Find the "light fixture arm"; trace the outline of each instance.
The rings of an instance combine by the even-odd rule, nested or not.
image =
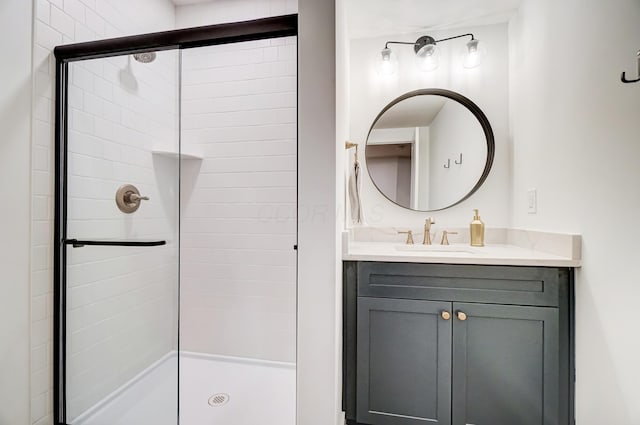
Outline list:
[[[475,38],[473,34],[471,33],[467,33],[469,34],[466,34],[450,37],[438,40],[435,41],[437,42],[441,42],[456,39],[466,37],[471,37],[472,42]]]
[[[385,49],[388,49],[389,44],[413,45],[416,53],[424,46],[430,44],[434,44],[455,39],[466,37],[471,37],[471,41],[475,40],[475,36],[471,33],[469,33],[460,35],[441,39],[437,40],[430,36],[423,36],[419,38],[414,42],[388,41],[385,44]]]
[[[414,46],[418,43],[414,42],[409,42],[391,41],[387,41],[385,44],[385,49],[387,49],[389,44],[393,44],[410,45],[414,45]]]

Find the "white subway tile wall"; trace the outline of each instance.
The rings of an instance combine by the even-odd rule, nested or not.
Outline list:
[[[53,297],[52,272],[54,141],[53,143],[55,61],[51,52],[55,46],[68,43],[171,29],[175,26],[175,8],[169,0],[136,0],[137,8],[128,7],[122,0],[37,0],[35,4],[33,64],[34,80],[33,103],[32,176],[32,239],[31,284],[32,306],[31,361],[31,423],[37,425],[51,425],[54,421],[52,415],[53,384],[52,369],[53,344],[52,337]],[[83,90],[72,90],[73,96],[68,100],[76,112],[71,120],[73,131],[85,131],[85,141],[75,154],[84,159],[79,170],[96,165],[95,173],[105,173],[109,167],[96,158],[113,160],[113,171],[125,175],[134,164],[128,164],[113,153],[119,139],[106,141],[113,135],[122,136],[118,128],[108,125],[118,121],[117,92],[109,83],[117,64],[112,64],[97,70],[96,66],[78,67],[70,82]],[[90,181],[76,176],[70,184],[76,191],[78,207],[89,207],[80,198],[96,198],[94,219],[104,210],[98,202],[110,188],[102,180],[108,174],[86,174],[99,177],[92,186],[82,185]],[[132,300],[140,310],[147,309],[148,318],[156,314],[161,293],[155,293],[146,298],[143,291],[148,290],[150,280],[141,280],[131,288],[139,296]],[[77,220],[74,231],[81,235],[85,230],[109,232],[115,230],[106,219],[97,226],[87,220],[84,226]],[[123,363],[114,380],[120,380],[138,368],[137,364]],[[102,305],[101,311],[106,312],[110,294],[95,292],[95,305]],[[136,223],[130,229],[140,229],[140,234],[151,233]],[[150,268],[149,259],[140,258],[142,268]],[[102,361],[109,355],[103,351],[96,357],[95,361]],[[78,343],[90,344],[90,340],[81,340],[82,333],[77,333]],[[91,260],[103,267],[109,264],[96,258]],[[73,261],[83,261],[75,251]],[[87,330],[98,324],[90,325],[90,319],[87,315]],[[177,108],[175,98],[168,108]],[[128,109],[137,110],[141,105],[133,105]],[[152,325],[146,329],[150,339]],[[124,334],[116,334],[113,338],[123,338]],[[140,172],[130,177],[135,178],[146,172]],[[92,284],[84,282],[88,289]],[[146,352],[146,357],[154,357]]]
[[[296,184],[297,150],[296,39],[292,37],[183,50],[182,129],[182,151],[199,153],[205,158],[201,161],[183,161],[181,247],[181,296],[180,349],[188,351],[281,361],[294,362],[296,349],[296,254],[293,248],[296,242]]]

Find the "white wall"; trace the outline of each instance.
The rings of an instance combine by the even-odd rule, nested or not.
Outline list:
[[[348,177],[348,170],[354,159],[353,153],[354,149],[345,150],[345,143],[349,138],[349,115],[350,107],[349,74],[350,61],[349,63],[350,46],[348,38],[348,24],[346,2],[341,0],[335,0],[334,4],[335,10],[331,13],[335,14],[335,39],[326,38],[325,43],[335,43],[335,90],[336,96],[334,105],[336,138],[336,142],[334,147],[335,177],[333,182],[336,189],[335,204],[336,217],[334,230],[339,236],[347,221],[346,196],[345,183]],[[326,423],[340,425],[344,424],[344,413],[341,406],[342,388],[342,348],[343,332],[342,289],[341,245],[337,237],[335,243],[337,252],[334,253],[335,275],[333,295],[328,292],[329,299],[325,303],[333,302],[335,306],[333,313],[334,341],[334,362],[329,364],[333,369],[335,380],[327,385],[333,385],[335,393],[334,402],[334,409],[335,421],[327,414]],[[325,2],[325,7],[331,7],[331,2]],[[324,16],[326,20],[331,21],[331,16]],[[299,401],[303,409],[307,408]],[[306,387],[298,389],[306,391]],[[307,397],[308,403],[312,400]],[[327,54],[331,54],[329,48]],[[328,252],[324,255],[329,256]]]
[[[4,86],[0,93],[0,128],[2,132],[0,139],[0,194],[3,199],[0,205],[0,233],[3,237],[0,246],[0,424],[28,424],[30,413],[29,338],[31,321],[47,314],[47,297],[41,298],[37,308],[30,314],[30,292],[42,294],[37,286],[30,291],[29,279],[30,215],[30,142],[31,130],[31,63],[32,41],[31,35],[32,3],[24,0],[8,0],[0,3],[0,48],[5,58],[0,69],[0,80]],[[34,362],[47,363],[46,351],[33,358]]]
[[[344,154],[344,144],[336,143],[336,45],[335,38],[336,12],[334,0],[299,0],[298,70],[299,192],[298,308],[297,423],[301,425],[324,425],[337,423],[341,411],[340,398],[340,298],[339,294],[340,256],[337,216],[341,211],[337,209],[337,179],[336,160]]]
[[[384,194],[391,199],[396,200],[397,198],[399,158],[397,157],[383,157],[379,158],[370,158],[368,165],[370,172],[375,176],[377,185]]]
[[[400,157],[397,162],[398,166],[397,177],[396,193],[398,198],[399,203],[406,205],[411,205],[411,179],[412,181],[411,158],[404,158]]]
[[[176,7],[176,28],[183,28],[210,25],[221,23],[244,21],[274,16],[284,15],[297,13],[298,7],[298,0],[292,0],[211,0],[210,2]]]
[[[416,193],[418,198],[417,204],[417,208],[425,210],[429,208],[430,186],[430,182],[431,168],[430,170],[431,157],[430,152],[431,152],[430,129],[429,127],[418,127],[416,130],[417,145],[414,147],[414,151],[417,155],[418,172],[414,183],[417,187]]]
[[[351,40],[350,53],[350,138],[360,143],[362,153],[370,126],[380,110],[392,100],[408,91],[425,88],[444,88],[456,91],[470,98],[485,112],[494,130],[496,142],[496,156],[489,178],[472,198],[453,208],[432,214],[408,210],[391,203],[380,194],[370,180],[368,174],[364,173],[362,197],[367,225],[376,226],[419,226],[427,215],[433,215],[438,223],[433,228],[438,231],[447,226],[470,222],[473,208],[479,208],[490,228],[509,225],[509,185],[508,104],[508,45],[506,24],[429,32],[432,36],[439,38],[472,32],[487,45],[488,55],[480,67],[472,69],[463,69],[461,49],[465,39],[444,43],[440,46],[442,54],[440,67],[432,73],[420,73],[415,65],[415,54],[410,46],[391,46],[394,52],[398,54],[399,70],[395,75],[388,77],[377,75],[376,62],[386,41],[390,40],[413,41],[424,33],[405,34],[365,39]]]
[[[52,309],[46,310],[46,305],[52,305],[52,259],[53,253],[51,244],[53,229],[53,146],[54,102],[53,83],[55,79],[54,60],[50,52],[58,44],[170,29],[175,26],[174,6],[167,0],[147,0],[137,1],[135,6],[122,0],[101,0],[81,2],[77,0],[37,0],[35,4],[33,66],[34,73],[32,163],[32,227],[31,262],[32,310],[40,312],[33,320],[31,338],[31,357],[32,403],[31,424],[48,425],[52,423],[52,371],[51,367],[52,345]]]
[[[181,289],[180,350],[289,362],[296,362],[296,254],[293,247],[296,243],[297,159],[296,37],[288,37],[183,50],[182,99],[182,151],[202,154],[203,160],[186,160],[182,162]]]
[[[638,194],[640,146],[639,137],[640,84],[625,85],[620,82],[620,72],[625,70],[635,76],[635,54],[640,46],[640,3],[635,0],[621,0],[614,3],[593,0],[526,0],[510,27],[511,51],[511,110],[514,157],[513,170],[513,226],[547,231],[574,232],[583,234],[583,267],[577,271],[576,288],[577,424],[640,424],[640,392],[638,388],[640,345],[637,301],[640,297],[636,265],[640,257],[638,215],[640,200]],[[527,214],[526,190],[538,188],[538,214]],[[585,33],[594,28],[603,37],[585,37]]]

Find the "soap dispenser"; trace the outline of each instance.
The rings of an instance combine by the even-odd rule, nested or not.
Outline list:
[[[474,209],[475,214],[473,220],[470,225],[470,242],[471,246],[476,246],[480,247],[484,246],[484,235],[485,225],[481,220],[479,214],[478,209]]]

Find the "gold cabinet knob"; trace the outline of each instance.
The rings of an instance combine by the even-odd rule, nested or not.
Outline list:
[[[442,319],[446,320],[450,320],[451,316],[450,312],[446,311],[442,311],[441,314]]]
[[[458,313],[457,311],[457,318],[461,321],[466,321],[467,319],[467,315],[463,312],[459,311]]]

